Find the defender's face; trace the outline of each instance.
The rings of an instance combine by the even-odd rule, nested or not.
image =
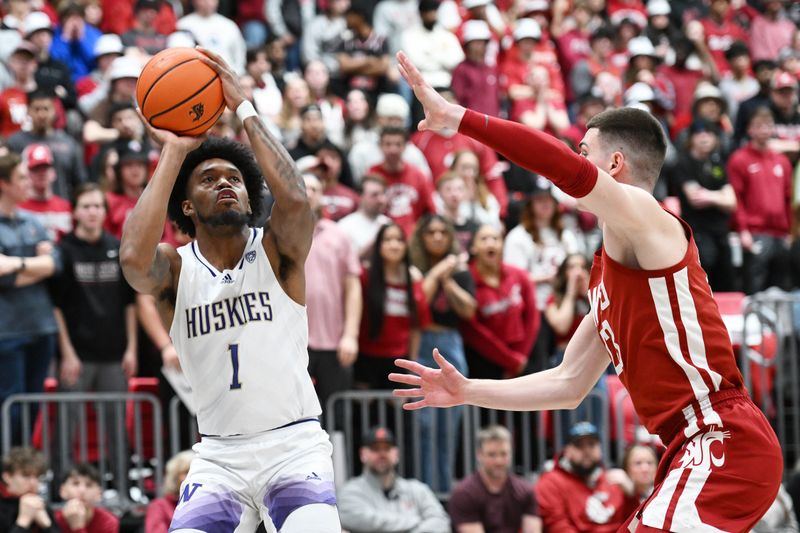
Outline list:
[[[579,145],[580,155],[586,158],[597,167],[609,172],[611,167],[611,156],[604,147],[599,137],[600,132],[595,127],[587,131]]]
[[[246,216],[250,213],[249,198],[245,185],[243,176],[236,166],[227,160],[215,158],[204,161],[196,167],[189,178],[187,199],[183,203],[183,212],[188,216],[196,215],[201,221],[217,216],[223,216],[227,213],[239,213]]]

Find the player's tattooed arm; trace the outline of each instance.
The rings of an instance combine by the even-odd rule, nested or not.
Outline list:
[[[270,233],[265,232],[265,238],[273,238],[280,254],[298,264],[303,264],[310,248],[314,222],[301,173],[284,147],[269,131],[258,116],[250,116],[243,121],[244,128],[250,140],[251,146],[273,197],[275,201],[270,218]],[[238,77],[220,56],[208,50],[200,49],[207,56],[203,61],[218,74],[222,83],[224,97],[228,108],[235,111],[246,99]]]

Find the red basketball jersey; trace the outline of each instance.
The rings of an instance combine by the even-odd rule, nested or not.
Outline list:
[[[700,426],[722,425],[714,408],[714,399],[743,388],[743,380],[737,367],[729,337],[701,265],[690,227],[680,218],[690,244],[685,255],[677,265],[661,270],[639,270],[628,268],[613,260],[601,249],[595,255],[591,273],[589,293],[594,321],[618,375],[628,391],[643,425],[666,444],[682,430],[687,438],[697,432]]]

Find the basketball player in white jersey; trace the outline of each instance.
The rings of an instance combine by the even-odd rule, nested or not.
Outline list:
[[[170,532],[253,532],[262,519],[270,532],[340,532],[335,500],[330,440],[319,424],[320,407],[308,371],[304,263],[311,244],[313,223],[302,176],[281,144],[271,135],[246,99],[234,73],[218,56],[205,50],[205,62],[221,76],[226,105],[241,117],[253,150],[231,140],[182,137],[148,126],[149,133],[163,147],[157,168],[123,230],[120,258],[125,277],[136,290],[154,295],[191,386],[202,440],[194,448],[197,454],[182,488]],[[159,243],[167,212],[180,228],[195,240],[178,249]],[[270,218],[264,228],[249,227],[261,212],[264,180],[275,198]]]

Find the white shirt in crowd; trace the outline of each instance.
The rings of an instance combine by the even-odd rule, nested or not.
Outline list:
[[[195,13],[180,18],[177,23],[177,28],[191,33],[197,40],[199,45],[219,54],[234,70],[237,74],[242,75],[245,71],[246,45],[240,30],[235,22],[219,14],[213,14],[207,18]]]

